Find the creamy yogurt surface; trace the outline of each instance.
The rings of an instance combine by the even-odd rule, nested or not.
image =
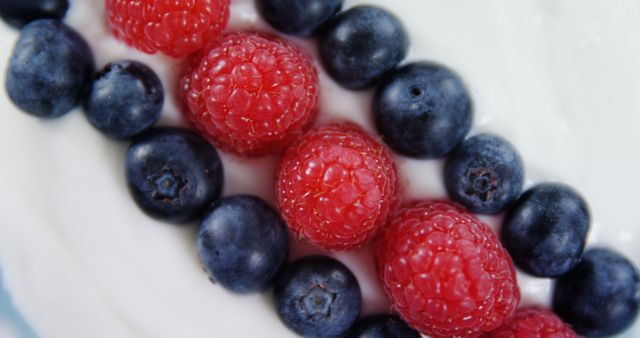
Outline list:
[[[281,324],[272,306],[270,294],[238,296],[210,283],[200,266],[195,247],[196,225],[174,226],[150,219],[137,208],[126,188],[123,165],[127,143],[110,141],[90,126],[80,108],[57,120],[39,120],[15,109],[4,91],[4,71],[18,32],[0,23],[0,57],[3,87],[0,97],[0,263],[11,297],[33,328],[43,338],[95,337],[104,338],[297,337]],[[450,67],[462,77],[472,93],[475,111],[473,132],[493,132],[508,138],[520,152],[526,165],[527,186],[542,181],[560,181],[574,186],[589,202],[593,219],[588,245],[610,246],[640,265],[640,213],[637,206],[640,187],[640,94],[640,2],[633,0],[400,0],[345,1],[346,8],[362,3],[380,5],[392,11],[404,22],[411,39],[410,60],[430,60]],[[183,125],[173,94],[180,64],[160,55],[149,56],[127,47],[111,36],[106,26],[103,0],[72,0],[66,22],[78,30],[92,46],[98,68],[113,60],[137,59],[152,67],[162,78],[166,93],[161,125]],[[312,40],[292,39],[314,55],[321,79],[322,101],[320,123],[337,120],[351,120],[374,132],[370,111],[372,91],[350,92],[339,87],[323,72]],[[273,202],[273,173],[277,158],[241,159],[223,154],[226,178],[224,194],[251,193]],[[445,198],[441,160],[413,160],[397,156],[404,199]],[[368,247],[355,252],[331,254],[346,263],[357,275],[363,291],[365,315],[388,310],[388,304],[375,275]],[[270,29],[255,11],[253,0],[232,0],[230,29]],[[524,304],[549,305],[552,282],[518,274]],[[320,251],[307,244],[295,242],[291,258]],[[620,337],[640,337],[639,323]],[[482,217],[496,229],[501,217]]]

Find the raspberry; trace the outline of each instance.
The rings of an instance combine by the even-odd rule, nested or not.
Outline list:
[[[203,133],[211,139],[221,148],[243,155],[259,155],[279,150],[297,139],[312,122],[318,110],[319,85],[317,72],[309,56],[297,47],[281,39],[256,33],[231,33],[221,37],[220,44],[203,54],[183,77],[180,86],[180,94],[186,106],[185,113],[188,119]]]
[[[577,334],[566,324],[558,317],[550,311],[534,308],[525,308],[517,311],[514,317],[509,320],[499,328],[490,334],[483,337],[487,338],[577,338]]]
[[[370,240],[387,220],[398,190],[396,169],[389,151],[360,128],[352,124],[333,124],[321,127],[312,131],[285,152],[276,178],[276,199],[283,217],[293,232],[324,249],[343,250],[355,248]]]
[[[392,219],[378,242],[376,250],[377,267],[385,289],[395,309],[408,324],[425,334],[435,336],[451,336],[474,337],[497,328],[507,319],[511,317],[519,303],[520,295],[512,262],[506,251],[490,228],[459,206],[444,202],[427,201],[413,204],[401,209]]]
[[[179,57],[198,51],[208,43],[218,38],[227,24],[229,16],[229,0],[106,0],[106,5],[110,26],[115,36],[130,45],[147,53],[153,54],[160,51],[170,56]]]

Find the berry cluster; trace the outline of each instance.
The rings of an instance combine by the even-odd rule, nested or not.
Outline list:
[[[440,337],[551,337],[604,336],[623,332],[638,314],[640,286],[638,271],[628,260],[610,249],[597,248],[584,251],[590,224],[589,207],[577,191],[560,183],[542,183],[524,191],[524,164],[516,149],[506,140],[494,134],[480,134],[466,138],[472,124],[472,100],[462,80],[448,68],[425,61],[398,66],[408,51],[409,37],[399,19],[386,9],[361,5],[341,12],[341,0],[257,0],[257,6],[266,21],[285,34],[317,37],[323,66],[334,80],[348,89],[375,88],[372,114],[381,140],[352,124],[334,123],[312,128],[319,111],[319,77],[312,58],[299,47],[279,37],[253,32],[224,32],[229,16],[229,0],[155,1],[133,0],[105,0],[110,27],[117,38],[147,53],[161,52],[174,57],[193,55],[177,86],[186,119],[204,136],[180,127],[154,127],[163,107],[164,89],[157,75],[145,64],[124,60],[112,62],[96,73],[91,49],[77,32],[60,21],[69,5],[64,1],[44,1],[0,6],[0,15],[13,25],[23,27],[9,63],[5,85],[10,98],[21,110],[41,118],[60,117],[82,102],[89,123],[111,139],[132,139],[125,158],[127,182],[134,201],[149,215],[165,222],[182,223],[199,220],[196,248],[205,271],[211,280],[236,293],[258,293],[273,285],[274,306],[285,326],[307,337],[419,337],[419,333]],[[308,256],[288,264],[289,237],[287,230],[326,250],[351,250],[373,242],[379,277],[398,317],[386,314],[360,319],[362,296],[357,279],[345,265],[327,256]],[[281,156],[275,179],[276,209],[254,195],[221,196],[224,166],[212,141],[221,150],[246,157],[276,153]],[[401,205],[397,171],[392,152],[420,159],[446,158],[443,180],[452,201],[415,201]],[[521,300],[514,265],[535,277],[557,278],[553,298],[553,312],[535,308],[518,309]],[[499,237],[472,213],[489,215],[506,214]]]

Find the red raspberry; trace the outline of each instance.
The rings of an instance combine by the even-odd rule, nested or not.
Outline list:
[[[319,83],[317,73],[309,56],[299,48],[283,40],[256,33],[231,33],[222,37],[219,45],[205,53],[184,76],[180,86],[181,96],[186,106],[186,116],[199,130],[210,138],[221,148],[243,155],[258,155],[279,150],[297,139],[312,122],[318,111]]]
[[[514,317],[509,320],[499,328],[490,334],[483,337],[487,338],[577,338],[577,334],[557,316],[553,313],[549,311],[535,308],[527,308],[525,309],[519,309],[516,313]]]
[[[145,52],[152,54],[159,51],[174,57],[180,57],[197,51],[211,41],[215,41],[227,25],[229,14],[229,0],[106,0],[106,8],[111,29],[116,37]]]
[[[276,181],[276,199],[283,217],[292,231],[324,249],[343,250],[355,248],[373,238],[381,226],[387,221],[390,210],[396,199],[397,189],[397,172],[390,152],[382,145],[360,128],[352,124],[334,124],[321,127],[310,132],[299,142],[288,149],[281,162]]]
[[[376,255],[378,270],[386,291],[395,309],[411,326],[425,334],[435,336],[448,336],[475,337],[495,329],[512,316],[519,302],[520,296],[512,261],[491,229],[461,207],[450,203],[428,201],[412,204],[402,209],[394,216],[379,240]]]

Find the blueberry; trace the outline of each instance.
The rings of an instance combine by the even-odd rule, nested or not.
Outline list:
[[[109,64],[97,74],[85,101],[85,112],[90,123],[95,127],[112,138],[121,139],[130,138],[150,127],[159,119],[164,99],[164,93],[161,81],[155,73],[147,66],[141,63],[133,61],[122,61]]]
[[[392,71],[383,80],[375,95],[373,107],[375,121],[378,132],[382,135],[385,142],[398,153],[413,157],[426,158],[434,158],[443,157],[462,141],[470,129],[472,117],[472,105],[469,93],[460,78],[447,68],[426,62],[417,62]]]
[[[223,168],[216,149],[202,137],[186,129],[167,127],[151,128],[134,139],[126,155],[126,174],[129,187],[134,199],[142,210],[151,216],[168,222],[181,223],[194,220],[203,214],[206,210],[220,195],[223,183]]]
[[[347,338],[419,338],[422,336],[419,333],[411,328],[403,321],[395,315],[389,315],[383,314],[366,317],[360,320],[351,331]]]
[[[307,256],[293,263],[280,274],[276,280],[274,290],[274,298],[276,309],[283,323],[297,333],[306,337],[342,337],[356,321],[361,311],[362,299],[359,285],[353,273],[341,263],[331,258],[323,256]]]
[[[213,208],[204,219],[200,226],[197,239],[197,247],[200,259],[211,280],[234,292],[241,293],[249,293],[261,291],[268,287],[277,273],[286,261],[288,250],[288,238],[285,224],[277,212],[265,202],[257,197],[242,195],[238,195],[224,198],[214,204]]]
[[[632,324],[637,316],[640,303],[640,280],[637,269],[624,257],[614,251],[603,248],[595,248],[586,251],[581,262],[571,271],[558,279],[554,289],[553,300],[554,311],[564,320],[580,335],[591,337],[602,337],[614,335],[622,332]]]
[[[516,202],[512,208],[507,214],[502,226],[502,239],[515,264],[529,274],[540,277],[557,277],[563,275],[578,264],[585,245],[590,223],[590,216],[587,204],[575,190],[565,185],[554,183],[544,183],[527,190]]]
[[[93,54],[85,41],[75,30],[56,20],[48,19],[43,19],[32,22],[23,28],[9,61],[6,80],[6,88],[9,96],[16,106],[28,113],[40,117],[58,117],[68,112],[79,104],[86,91],[94,71]]]
[[[257,0],[258,9],[265,20],[276,29],[284,33],[302,36],[309,36],[315,33],[326,21],[339,12],[343,4],[343,0]]]
[[[356,6],[340,14],[328,22],[321,35],[320,46],[320,55],[328,73],[339,83],[343,86],[350,89],[362,89],[371,85],[385,73],[395,67],[406,55],[409,43],[409,39],[404,27],[398,19],[386,9],[370,6]]]
[[[43,19],[47,18],[60,20],[60,19],[64,18],[69,7],[68,0],[0,0],[0,15],[5,22],[17,28],[20,28],[32,21],[39,19]]]
[[[480,134],[467,139],[452,152],[447,160],[445,167],[445,184],[448,192],[452,199],[461,204],[474,213],[487,214],[496,214],[502,211],[516,200],[522,191],[524,178],[523,165],[521,158],[513,146],[506,140],[498,136],[490,134]]]

